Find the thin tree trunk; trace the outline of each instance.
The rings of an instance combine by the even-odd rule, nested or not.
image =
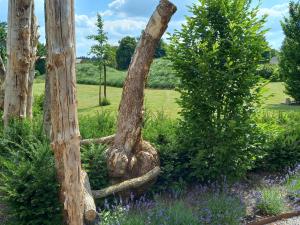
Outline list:
[[[141,37],[131,62],[125,82],[123,90],[121,102],[119,108],[117,131],[114,142],[114,145],[108,150],[107,161],[109,172],[113,183],[141,176],[155,168],[159,163],[157,152],[152,148],[143,149],[141,133],[142,128],[144,95],[145,84],[150,66],[153,60],[155,50],[163,34],[167,28],[168,22],[176,10],[175,6],[167,0],[161,0]]]
[[[49,139],[51,139],[51,103],[50,86],[50,80],[49,75],[47,70],[45,77],[45,94],[43,108],[43,128],[44,132]]]
[[[104,64],[104,98],[107,99],[107,71],[106,64]]]
[[[0,55],[0,110],[3,110],[4,108],[4,99],[5,91],[4,87],[5,81],[5,74],[6,72],[4,63]]]
[[[80,136],[79,129],[77,111],[76,83],[75,68],[75,39],[74,0],[46,0],[46,6],[47,28],[46,32],[47,36],[48,62],[47,60],[48,74],[50,80],[51,96],[51,100],[52,146],[54,153],[58,180],[60,184],[60,198],[63,208],[64,224],[73,225],[83,225],[83,188],[81,180]]]
[[[100,72],[99,76],[100,74],[99,80],[100,78],[99,85],[99,106],[103,105],[102,104],[102,92],[101,94],[102,90],[102,65],[100,65]]]
[[[28,81],[31,56],[31,46],[30,42],[31,38],[31,20],[33,0],[9,0],[8,17],[8,26],[7,49],[8,60],[7,67],[7,71],[5,85],[4,117],[4,122],[7,127],[10,118],[14,117],[22,119],[26,117],[27,98],[28,88]]]
[[[50,141],[51,137],[51,105],[50,84],[50,80],[49,75],[48,68],[46,65],[45,84],[44,100],[43,109],[43,128],[44,132],[49,139]],[[45,13],[45,29],[48,30],[47,27],[48,22],[47,21],[47,13]],[[47,47],[48,40],[46,34],[46,49]],[[44,2],[44,8],[46,8],[46,2]],[[48,57],[48,52],[47,54],[47,59]]]
[[[38,30],[37,19],[34,13],[34,3],[32,4],[31,27],[31,59],[29,75],[28,82],[28,88],[27,105],[27,109],[26,107],[27,112],[26,113],[28,118],[32,119],[33,115],[32,109],[33,105],[33,84],[35,76],[35,66],[37,50],[38,40],[39,36],[38,35]]]

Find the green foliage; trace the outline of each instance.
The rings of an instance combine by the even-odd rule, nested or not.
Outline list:
[[[0,22],[0,55],[1,57],[5,62],[6,58],[6,46],[7,30],[7,23],[5,22]]]
[[[263,78],[268,80],[272,82],[280,82],[281,80],[279,72],[279,68],[278,65],[266,64],[262,64],[258,66],[257,74]]]
[[[174,71],[173,66],[171,61],[165,58],[160,58],[162,59],[156,60],[155,59],[150,68],[149,77],[147,83],[147,87],[153,88],[168,89],[172,89],[179,85],[179,80],[177,76],[176,77],[176,72]]]
[[[41,138],[37,131],[30,124],[25,122],[21,124],[15,120],[6,132],[1,136],[0,141],[1,150],[0,157],[0,188],[1,196],[0,200],[4,205],[8,206],[7,212],[9,217],[9,224],[28,225],[38,225],[42,224],[49,225],[61,225],[61,210],[58,198],[58,185],[56,181],[56,175],[54,163],[54,158],[48,142],[45,138]],[[35,134],[39,139],[32,135]]]
[[[173,89],[178,85],[179,81],[173,68],[171,61],[165,58],[155,59],[151,66],[147,83],[147,87],[151,88],[168,89]],[[82,64],[76,64],[77,83],[82,84],[88,84],[99,85],[99,69],[97,65],[92,63],[82,63]],[[122,87],[126,76],[126,71],[119,71],[110,67],[107,67],[107,85],[114,87]]]
[[[286,210],[286,206],[284,197],[284,193],[282,189],[278,187],[272,187],[268,188],[264,188],[260,191],[261,195],[260,201],[258,202],[257,207],[263,215],[278,215],[282,213]]]
[[[288,192],[289,197],[293,198],[294,199],[299,199],[300,197],[300,174],[299,172],[289,178],[285,186]]]
[[[285,35],[285,38],[281,49],[280,66],[280,72],[284,78],[286,83],[287,94],[293,97],[296,101],[300,101],[300,75],[299,77],[300,69],[299,65],[300,63],[300,30],[299,26],[300,18],[300,3],[291,1],[289,7],[289,16],[285,18],[282,23],[282,27]]]
[[[108,146],[96,145],[92,145],[90,146],[82,147],[81,154],[82,165],[84,169],[88,174],[90,183],[93,190],[98,190],[105,187],[109,186],[109,179],[107,170],[107,166],[105,157],[105,153],[104,153],[107,147]]]
[[[135,50],[137,44],[136,39],[132,37],[126,36],[119,42],[119,46],[116,53],[117,69],[121,70],[125,70],[128,69],[130,62]]]
[[[236,178],[244,175],[246,171],[252,167],[258,144],[257,131],[252,116],[259,99],[258,94],[260,90],[259,79],[255,74],[259,64],[262,60],[262,53],[268,48],[265,40],[263,27],[265,23],[265,17],[259,18],[258,14],[259,10],[250,6],[250,0],[199,0],[199,4],[195,4],[189,9],[193,15],[187,18],[187,23],[182,26],[182,30],[177,32],[172,36],[168,54],[181,81],[178,89],[181,94],[179,103],[182,108],[181,114],[182,116],[181,127],[178,138],[181,150],[180,158],[187,163],[183,166],[187,169],[184,176],[194,181],[198,180],[215,179],[225,174],[229,178]]]
[[[80,130],[81,135],[83,139],[86,139],[103,137],[114,134],[115,132],[116,123],[116,119],[115,115],[111,113],[112,112],[106,110],[102,110],[95,116],[84,116],[79,118]]]
[[[36,96],[34,96],[33,109],[33,116],[35,117],[39,115],[42,115],[43,114],[43,110],[45,95],[43,92],[43,94]]]
[[[269,171],[279,171],[286,170],[295,166],[300,162],[300,117],[298,113],[267,112],[263,112],[257,116],[256,121],[262,132],[261,132],[264,136],[265,141],[262,146],[263,150],[263,155],[257,159],[256,163],[258,168],[262,168]]]
[[[35,70],[39,71],[39,74],[36,75],[42,75],[46,73],[46,57],[47,53],[46,46],[42,43],[39,42],[37,46],[37,57],[38,57],[35,64]]]
[[[101,104],[99,105],[103,106],[107,106],[111,104],[109,100],[108,99],[104,97],[101,101]]]
[[[163,39],[162,38],[159,42],[159,43],[155,51],[155,53],[154,57],[157,58],[165,57],[166,55],[167,44],[165,43]]]
[[[203,199],[199,207],[199,215],[201,219],[204,223],[203,224],[215,225],[224,224],[237,225],[241,224],[241,219],[246,216],[246,209],[243,203],[237,197],[231,196],[225,193],[220,193],[212,193],[206,194],[202,197]]]

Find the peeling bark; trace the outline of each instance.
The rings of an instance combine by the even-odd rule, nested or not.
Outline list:
[[[31,38],[30,42],[31,46],[31,57],[29,73],[28,82],[28,88],[27,103],[26,114],[29,119],[32,119],[33,115],[32,109],[33,105],[33,84],[35,76],[35,64],[37,57],[37,48],[39,36],[38,34],[38,30],[37,19],[34,13],[34,4],[32,4],[31,24]]]
[[[86,221],[91,222],[95,221],[95,220],[97,216],[96,206],[94,201],[92,192],[89,180],[89,178],[86,172],[82,170],[81,173],[81,179],[83,184],[84,192],[83,200],[84,204],[84,217]]]
[[[5,91],[4,87],[5,79],[5,74],[6,72],[4,63],[0,55],[0,110],[3,110],[4,108],[4,99]]]
[[[167,0],[161,0],[158,6],[150,19],[146,28],[141,37],[131,62],[125,82],[123,90],[121,102],[119,107],[119,111],[117,127],[117,132],[115,137],[114,144],[108,151],[107,163],[110,176],[113,183],[118,183],[133,178],[142,176],[154,168],[159,165],[159,160],[158,155],[154,148],[143,148],[143,141],[141,135],[143,116],[143,109],[145,84],[154,55],[157,46],[163,34],[167,28],[168,23],[176,10],[175,6]]]
[[[13,117],[21,119],[26,117],[27,98],[28,88],[28,81],[30,65],[31,45],[30,46],[31,34],[31,26],[32,8],[33,0],[9,0],[8,17],[8,26],[7,49],[8,60],[5,84],[4,118],[5,125],[7,126],[9,119]]]
[[[75,69],[75,40],[74,7],[74,0],[46,0],[47,46],[48,54],[47,65],[50,82],[51,102],[52,146],[54,152],[58,181],[60,184],[60,197],[63,207],[64,224],[73,225],[83,225],[83,190],[81,178],[80,137],[77,112],[76,82]]]

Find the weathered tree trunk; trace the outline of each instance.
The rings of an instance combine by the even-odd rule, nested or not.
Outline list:
[[[104,65],[104,98],[107,99],[107,70],[105,62]]]
[[[5,66],[3,61],[0,55],[0,110],[3,110],[4,108],[4,99],[5,91],[4,87],[5,81],[5,75],[6,71],[5,70]]]
[[[8,17],[8,26],[7,49],[8,60],[5,87],[4,116],[4,122],[6,126],[10,118],[14,117],[22,119],[26,117],[27,98],[28,88],[28,81],[31,56],[31,46],[30,42],[31,38],[31,20],[33,0],[9,0]]]
[[[141,135],[143,116],[144,90],[146,81],[150,66],[153,60],[155,50],[163,34],[167,28],[168,22],[176,10],[175,6],[167,0],[161,0],[142,35],[131,62],[125,82],[121,102],[119,108],[117,131],[113,146],[107,151],[107,161],[109,172],[113,183],[117,183],[129,179],[142,176],[156,167],[159,163],[158,155],[154,148],[143,148],[143,141]]]
[[[44,132],[49,139],[51,139],[51,103],[50,86],[50,80],[48,72],[48,68],[46,73],[45,80],[45,94],[43,108],[43,128]]]
[[[84,204],[84,219],[89,222],[91,222],[95,221],[97,214],[96,207],[93,196],[89,180],[88,176],[86,172],[82,170],[81,173],[81,179],[83,184],[84,192],[83,200]]]
[[[75,35],[74,12],[74,0],[46,0],[46,4],[47,30],[46,29],[47,41],[48,59],[47,63],[48,71],[48,75],[50,80],[51,100],[52,147],[54,152],[58,180],[60,184],[60,199],[63,206],[64,224],[73,225],[83,225],[83,190],[81,178],[80,137],[77,112],[76,86],[75,65]]]
[[[43,109],[43,128],[44,132],[49,139],[51,139],[51,104],[50,85],[50,80],[49,75],[48,68],[46,65],[45,84],[44,100]],[[47,27],[48,22],[47,21],[47,15],[45,12],[45,26],[46,30],[48,30]],[[46,34],[46,46],[48,42],[47,36]],[[44,2],[44,8],[46,8],[46,2]],[[47,54],[47,59],[48,57],[48,52]],[[47,49],[47,46],[46,47]]]
[[[35,64],[37,56],[36,57],[37,52],[38,38],[39,40],[38,30],[37,19],[34,13],[34,4],[32,4],[31,24],[31,58],[29,74],[28,81],[28,88],[27,103],[26,114],[28,118],[32,119],[33,115],[32,109],[33,105],[33,84],[35,76]]]

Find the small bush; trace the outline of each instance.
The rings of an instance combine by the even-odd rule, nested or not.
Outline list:
[[[260,191],[261,195],[261,197],[257,205],[257,207],[261,213],[261,214],[266,215],[277,215],[285,211],[286,210],[286,206],[284,196],[283,190],[278,187],[271,187],[269,188],[264,188]]]
[[[43,113],[43,109],[45,96],[44,94],[40,94],[42,95],[34,96],[33,109],[33,116],[35,117],[39,115],[42,115]]]
[[[262,112],[256,119],[256,121],[262,132],[261,132],[264,137],[265,141],[262,147],[262,156],[257,157],[256,166],[258,168],[270,171],[278,171],[287,170],[297,165],[300,161],[300,117],[298,113],[266,112]]]
[[[109,100],[107,98],[103,98],[101,102],[100,106],[107,106],[111,104]]]
[[[215,193],[207,194],[200,203],[199,209],[199,213],[201,224],[217,225],[221,224],[240,225],[243,217],[246,216],[246,210],[244,204],[236,197],[228,195],[225,193],[221,193],[217,192]]]
[[[257,74],[263,78],[268,80],[272,82],[278,82],[282,81],[281,76],[280,78],[279,67],[278,65],[268,64],[263,64],[259,66],[257,70]]]
[[[84,116],[79,118],[80,130],[81,135],[83,139],[93,138],[97,138],[106,136],[111,135],[115,133],[116,123],[116,117],[111,111],[105,110],[101,110],[103,111],[98,112],[98,114],[94,116]]]
[[[59,194],[59,189],[56,180],[56,175],[53,155],[48,142],[44,139],[40,141],[30,134],[34,131],[25,123],[18,126],[16,121],[10,128],[0,139],[1,150],[0,159],[0,188],[1,196],[0,201],[9,208],[7,210],[10,224],[27,225],[29,224],[34,225],[61,225],[61,209],[58,198]],[[12,136],[13,133],[17,136]]]
[[[108,176],[106,160],[104,152],[107,147],[102,145],[89,145],[91,146],[84,147],[82,148],[81,153],[82,164],[84,169],[88,174],[90,183],[93,190],[98,190],[105,187],[109,186],[109,178]]]

